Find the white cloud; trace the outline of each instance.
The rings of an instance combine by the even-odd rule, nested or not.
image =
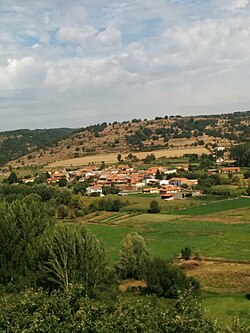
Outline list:
[[[116,28],[114,24],[109,24],[106,29],[102,32],[99,33],[97,37],[97,41],[103,44],[110,45],[111,45],[115,43],[119,43],[122,35],[120,31]]]
[[[63,26],[59,28],[57,35],[58,39],[62,41],[69,42],[78,42],[82,43],[87,41],[91,39],[96,35],[97,31],[93,27],[86,25],[88,26],[82,27],[84,28],[74,27],[67,27]]]
[[[179,113],[227,112],[244,108],[249,109],[250,99],[249,95],[250,55],[250,8],[247,0],[212,0],[208,2],[161,0],[108,0],[104,2],[100,0],[71,1],[67,0],[39,0],[34,2],[13,0],[11,6],[7,0],[2,0],[0,15],[0,88],[2,128],[23,127],[22,123],[31,127],[76,126],[83,126],[88,123],[124,119],[134,117],[153,117],[157,115]],[[21,123],[17,125],[17,119],[7,117],[10,110],[19,118]]]
[[[249,3],[249,0],[232,0],[232,2],[228,7],[229,10],[234,10],[243,9],[247,7]]]

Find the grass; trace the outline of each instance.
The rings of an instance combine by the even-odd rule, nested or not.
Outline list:
[[[203,293],[202,296],[204,306],[207,310],[209,316],[213,318],[218,319],[219,323],[223,325],[231,325],[233,317],[238,317],[246,325],[250,325],[250,301],[246,298],[245,294],[238,294],[230,293],[222,295],[220,294]]]
[[[238,199],[233,199],[212,203],[206,205],[188,208],[184,210],[178,210],[173,212],[173,214],[182,215],[195,215],[193,216],[199,215],[203,215],[220,212],[225,211],[250,207],[250,198],[236,198]]]
[[[249,199],[244,200],[240,199],[220,203],[225,211],[216,213],[217,204],[212,204],[214,209],[209,208],[209,213],[199,215],[195,214],[183,216],[171,214],[141,214],[130,216],[126,215],[122,218],[116,219],[117,213],[103,216],[103,220],[98,223],[85,223],[86,227],[96,235],[102,242],[111,262],[117,262],[123,236],[135,230],[143,236],[152,256],[159,256],[163,258],[170,258],[179,254],[181,249],[186,246],[191,248],[193,253],[198,252],[200,256],[240,260],[250,260],[250,250],[249,246],[250,232],[250,209],[240,207],[250,203]],[[206,263],[193,271],[188,271],[188,275],[193,275],[200,281],[202,288],[202,297],[204,306],[208,311],[208,315],[214,318],[218,318],[219,322],[225,325],[231,325],[233,316],[237,316],[244,322],[250,325],[250,301],[245,296],[249,289],[250,264],[216,262],[210,265]],[[220,222],[209,221],[213,215]],[[198,209],[199,207],[185,209],[185,212],[191,209]],[[135,196],[128,199],[139,200]],[[232,220],[232,223],[225,223],[225,221]],[[78,224],[71,224],[74,228]]]
[[[194,205],[198,205],[200,201],[189,199],[184,200],[166,201],[160,199],[159,195],[151,194],[145,194],[139,193],[134,195],[130,195],[121,198],[127,205],[122,209],[123,211],[130,212],[138,211],[143,212],[147,212],[148,208],[150,207],[150,203],[153,199],[157,200],[161,208],[161,212],[164,213],[173,211],[189,207]]]
[[[147,245],[150,250],[152,255],[164,258],[170,258],[179,254],[181,249],[186,246],[191,248],[193,253],[199,253],[200,256],[240,260],[250,260],[250,250],[249,246],[250,232],[250,227],[248,223],[236,224],[227,224],[202,221],[182,220],[177,216],[157,214],[143,214],[127,218],[115,220],[112,225],[103,224],[87,224],[87,227],[93,232],[102,240],[110,258],[113,262],[117,259],[120,248],[120,241],[125,234],[134,231],[140,233],[145,239]]]

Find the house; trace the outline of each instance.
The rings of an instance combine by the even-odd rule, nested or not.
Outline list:
[[[169,180],[160,180],[159,183],[161,186],[168,185],[169,185]]]
[[[216,163],[223,163],[224,162],[224,158],[223,157],[219,157],[216,159]]]
[[[175,200],[174,199],[174,198],[173,194],[167,193],[169,194],[161,194],[161,199],[167,201]]]
[[[179,187],[174,187],[176,186],[168,185],[170,186],[165,186],[160,189],[160,194],[175,193],[181,190],[180,189]]]
[[[173,169],[167,169],[165,172],[164,170],[164,174],[167,174],[165,175],[169,174],[173,174],[177,173],[177,169],[175,168]]]
[[[22,183],[26,184],[29,183],[33,183],[35,180],[35,178],[25,178],[27,179],[23,178],[25,179],[21,179]]]
[[[208,174],[214,174],[218,173],[218,169],[209,169],[208,172]]]
[[[221,173],[239,173],[240,171],[240,167],[225,167],[221,169]]]
[[[225,149],[225,147],[221,146],[217,146],[219,147],[215,147],[214,150],[215,152],[224,151]]]
[[[87,195],[96,194],[100,194],[101,196],[102,192],[102,187],[97,185],[93,185],[95,186],[90,186],[86,188],[86,193]]]
[[[196,185],[197,185],[198,181],[197,179],[190,180],[186,178],[182,178],[176,177],[175,178],[171,178],[169,181],[169,184],[175,186],[180,187],[178,186],[184,185],[184,184],[189,186]]]
[[[144,190],[143,188],[143,193],[148,194],[159,193],[159,189],[157,188],[145,188]]]

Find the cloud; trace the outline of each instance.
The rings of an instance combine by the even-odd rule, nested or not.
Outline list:
[[[249,3],[249,0],[233,0],[231,4],[228,7],[229,10],[234,10],[243,9],[247,7]]]
[[[200,114],[204,112],[229,112],[240,109],[249,109],[250,33],[250,8],[247,0],[212,0],[208,2],[180,0],[108,0],[104,2],[100,0],[57,0],[53,1],[39,0],[33,2],[12,0],[11,6],[7,0],[2,0],[0,12],[0,95],[1,102],[2,130],[15,127],[34,127],[83,126],[91,123],[116,120],[123,120],[137,116],[142,118],[168,114]],[[11,111],[16,117],[7,117]]]

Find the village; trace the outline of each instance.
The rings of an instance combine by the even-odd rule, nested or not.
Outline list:
[[[104,196],[107,192],[110,193],[109,188],[116,189],[112,193],[121,196],[138,193],[159,195],[161,199],[166,201],[183,199],[202,195],[201,191],[197,188],[198,183],[198,179],[190,179],[179,176],[182,172],[189,173],[189,164],[184,164],[169,168],[164,166],[151,166],[141,170],[137,164],[133,166],[126,164],[115,164],[117,165],[105,166],[88,165],[74,170],[63,168],[64,169],[48,170],[46,173],[47,177],[43,181],[49,185],[59,185],[60,187],[69,186],[75,184],[88,184],[85,188],[85,194],[91,196]],[[240,173],[240,167],[224,167],[220,168],[207,169],[207,175],[219,174],[227,174]],[[38,175],[34,177],[27,176],[19,180],[19,183],[31,185],[37,182]]]

